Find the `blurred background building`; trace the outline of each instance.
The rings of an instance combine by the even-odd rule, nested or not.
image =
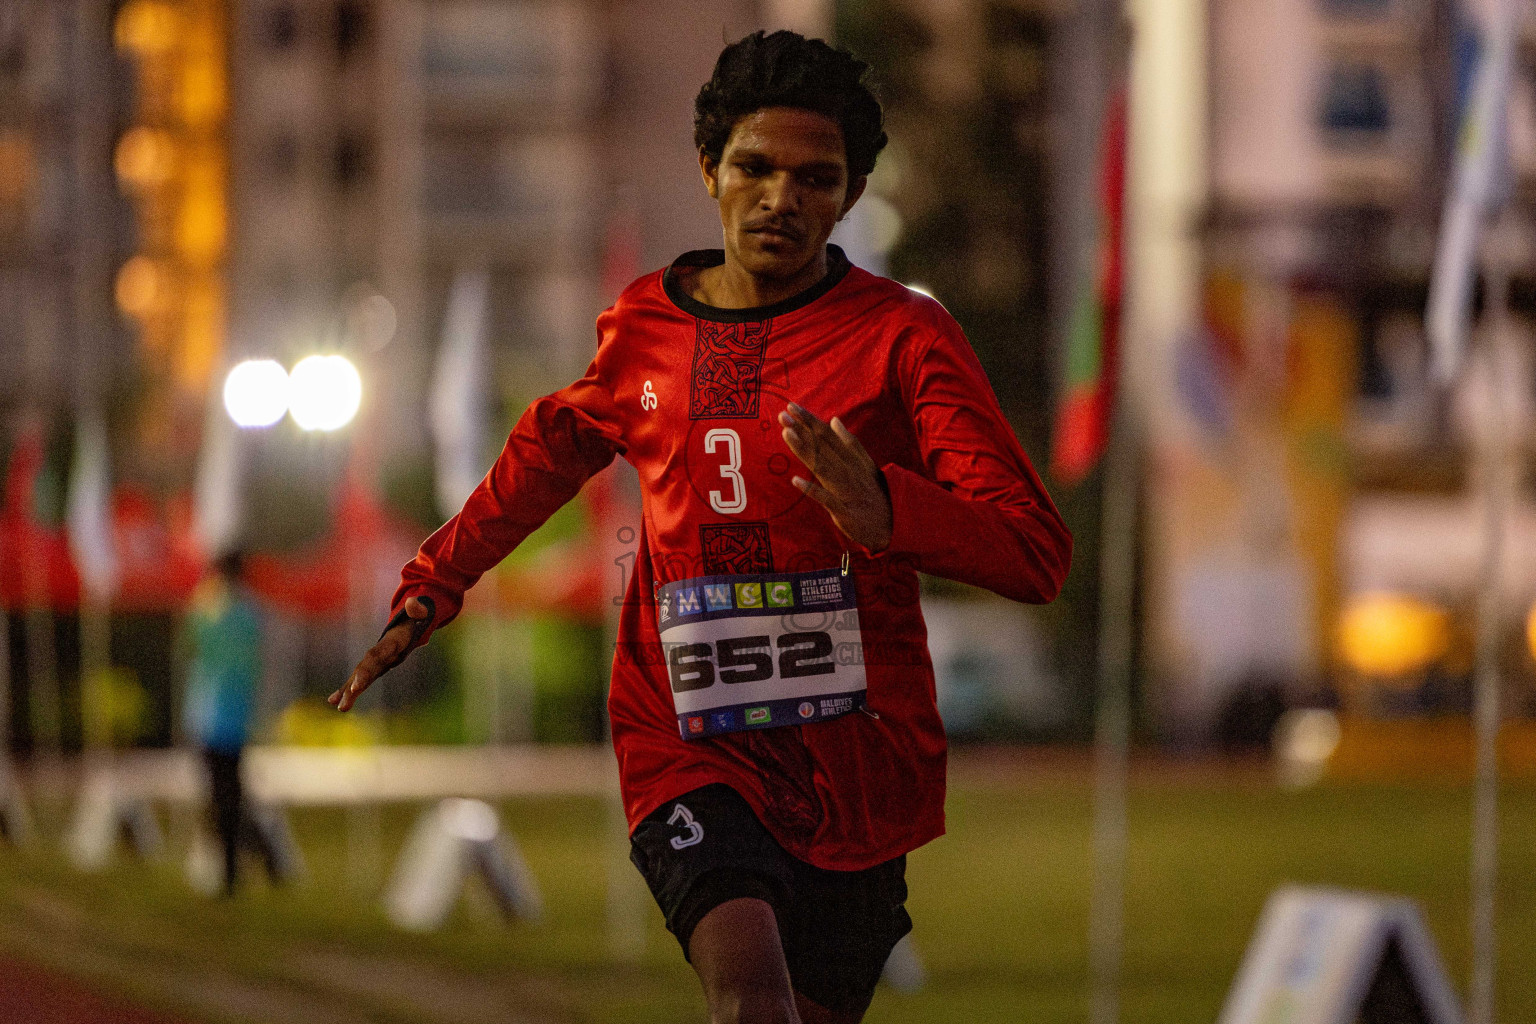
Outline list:
[[[1423,321],[1432,262],[1479,35],[1492,5],[1405,0],[1286,0],[1258,5],[1216,1],[1209,4],[1208,187],[1199,222],[1202,295],[1182,336],[1169,338],[1147,387],[1155,426],[1147,488],[1146,632],[1148,677],[1164,680],[1160,714],[1168,731],[1199,733],[1213,723],[1236,735],[1263,725],[1272,708],[1308,692],[1363,709],[1465,710],[1470,701],[1471,623],[1480,580],[1486,486],[1475,469],[1478,437],[1489,429],[1489,389],[1499,387],[1518,464],[1507,470],[1524,481],[1530,420],[1531,210],[1536,160],[1532,22],[1523,22],[1508,121],[1516,210],[1507,222],[1514,260],[1512,373],[1489,379],[1487,330],[1480,332],[1467,373],[1445,394],[1431,381]],[[1521,483],[1509,521],[1504,561],[1506,669],[1516,706],[1530,701],[1531,659],[1522,628],[1536,590],[1528,487]]]

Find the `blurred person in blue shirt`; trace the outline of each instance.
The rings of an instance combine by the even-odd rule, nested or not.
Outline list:
[[[208,771],[211,799],[211,816],[223,848],[225,894],[233,894],[237,885],[240,847],[247,840],[260,852],[274,881],[282,881],[271,848],[250,820],[245,804],[241,767],[243,750],[247,742],[261,673],[261,617],[256,602],[241,582],[246,554],[236,548],[215,560],[212,575],[203,581],[193,595],[185,636],[190,659],[183,722],[186,736],[201,748]]]

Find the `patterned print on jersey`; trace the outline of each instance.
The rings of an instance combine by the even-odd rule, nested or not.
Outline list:
[[[749,574],[770,573],[774,571],[769,539],[769,525],[765,522],[703,524],[699,526],[704,575]]]
[[[697,318],[695,346],[690,383],[690,418],[756,418],[758,413],[760,378],[765,343],[772,326],[772,320],[732,324]]]

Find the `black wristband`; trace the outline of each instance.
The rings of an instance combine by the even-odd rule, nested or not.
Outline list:
[[[406,613],[404,603],[400,609],[389,621],[381,634],[381,638],[394,628],[403,623],[409,623],[411,627],[410,641],[404,652],[388,668],[392,668],[401,663],[409,652],[419,646],[422,637],[435,621],[435,602],[430,596],[420,595],[416,597],[426,608],[429,614],[423,619],[413,619]]]

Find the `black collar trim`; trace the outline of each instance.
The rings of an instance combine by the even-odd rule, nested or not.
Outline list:
[[[843,279],[852,265],[838,245],[827,245],[828,272],[822,279],[802,292],[770,305],[738,309],[720,308],[698,301],[683,289],[675,272],[677,268],[706,268],[723,265],[725,257],[722,249],[694,250],[683,254],[668,267],[663,276],[663,287],[668,298],[681,309],[696,318],[725,323],[758,322],[785,315],[809,304],[827,293]]]

